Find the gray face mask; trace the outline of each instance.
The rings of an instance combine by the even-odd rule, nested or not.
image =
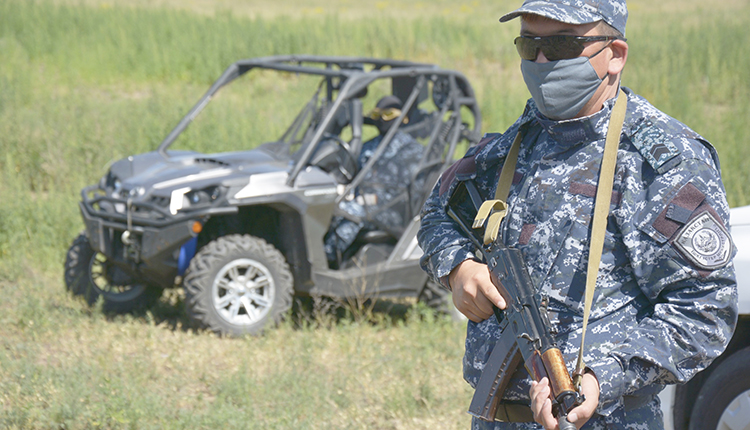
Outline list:
[[[540,112],[547,117],[554,120],[560,120],[573,118],[593,96],[604,78],[599,78],[588,57],[578,57],[571,59],[567,59],[543,63],[526,60],[522,60],[521,69],[524,80]]]

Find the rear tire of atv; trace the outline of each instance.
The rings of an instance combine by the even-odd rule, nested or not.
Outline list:
[[[266,328],[279,322],[292,305],[293,287],[293,276],[282,253],[262,239],[248,235],[229,235],[212,241],[198,251],[190,264],[183,281],[186,294],[186,306],[189,317],[201,326],[222,335],[237,336],[248,334],[256,335]]]
[[[428,280],[420,293],[417,300],[434,309],[439,313],[449,316],[454,321],[464,321],[468,319],[457,310],[452,300],[452,295],[450,291],[435,282],[431,280]]]
[[[73,242],[66,255],[64,278],[67,289],[75,296],[81,296],[89,306],[93,306],[101,295],[103,302],[103,310],[108,313],[126,313],[150,308],[161,296],[162,290],[142,282],[127,284],[113,284],[111,280],[112,270],[118,270],[110,265],[105,256],[92,248],[85,234],[81,233]]]

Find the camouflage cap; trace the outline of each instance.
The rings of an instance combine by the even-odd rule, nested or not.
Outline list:
[[[585,24],[603,20],[624,35],[628,13],[626,4],[626,0],[525,0],[520,8],[501,17],[499,22],[505,22],[524,14],[537,14],[558,21],[571,24]]]

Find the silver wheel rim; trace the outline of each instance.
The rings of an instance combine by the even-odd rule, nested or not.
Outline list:
[[[107,272],[109,263],[103,253],[96,252],[89,262],[89,269],[88,273],[90,281],[99,294],[106,298],[110,302],[125,302],[136,298],[141,295],[146,288],[144,284],[138,283],[121,285],[112,283]]]
[[[215,279],[212,289],[212,296],[214,307],[220,317],[232,325],[245,326],[254,324],[266,317],[272,306],[274,298],[275,284],[269,270],[262,264],[255,260],[246,258],[234,260],[221,268]]]
[[[732,400],[724,411],[717,426],[717,430],[750,430],[750,389],[740,394]]]

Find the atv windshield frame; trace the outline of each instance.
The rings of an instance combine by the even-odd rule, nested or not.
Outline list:
[[[359,99],[373,82],[383,79],[411,79],[416,81],[405,100],[402,114],[384,137],[381,146],[348,185],[338,201],[359,184],[382,154],[397,131],[404,117],[413,111],[424,96],[429,81],[441,88],[440,114],[438,119],[443,121],[443,127],[435,127],[431,130],[424,159],[417,170],[422,171],[453,162],[451,156],[460,140],[466,139],[470,142],[476,142],[480,134],[481,114],[471,86],[463,75],[456,71],[442,69],[431,64],[376,58],[302,55],[288,55],[257,58],[238,61],[229,66],[159,145],[156,151],[165,158],[169,158],[168,148],[201,112],[221,88],[254,69],[265,69],[298,74],[317,75],[323,78],[319,88],[278,141],[273,143],[289,154],[294,145],[300,145],[286,184],[292,187],[298,175],[308,165],[317,145],[321,140],[345,102]],[[325,86],[326,115],[318,121],[309,123],[301,141],[295,140],[305,122],[305,116],[317,114],[319,94]],[[469,130],[461,117],[461,107],[466,107],[473,118],[473,127]],[[361,130],[361,124],[352,118],[353,128]],[[355,140],[361,137],[355,132]]]

